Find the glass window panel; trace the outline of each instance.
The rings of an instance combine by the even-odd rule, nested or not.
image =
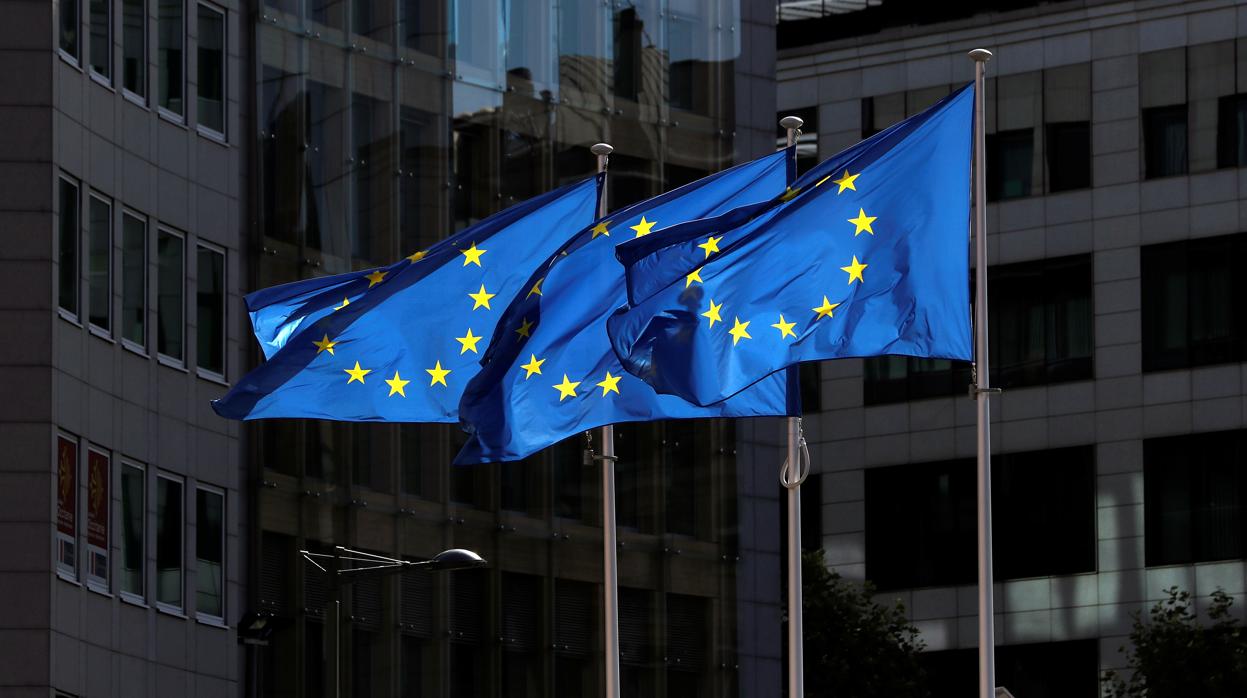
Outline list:
[[[1156,107],[1143,110],[1144,147],[1145,153],[1145,178],[1153,178],[1179,175],[1187,173],[1187,105],[1178,106]]]
[[[307,14],[310,20],[329,28],[338,29],[343,29],[345,25],[347,0],[304,0]]]
[[[441,56],[441,41],[444,33],[443,10],[445,3],[422,0],[399,0],[399,8],[401,26],[400,33],[400,45],[434,56]]]
[[[1237,94],[1219,98],[1218,103],[1217,146],[1217,167],[1224,168],[1247,166],[1247,95]]]
[[[503,63],[505,36],[505,24],[502,13],[504,3],[494,0],[452,0],[450,24],[451,31],[449,57],[454,60],[458,79],[479,85],[496,89],[502,87],[501,72]]]
[[[224,376],[225,328],[226,315],[225,304],[225,253],[201,245],[197,247],[197,366],[220,376]]]
[[[587,106],[604,104],[604,92],[612,50],[612,28],[608,3],[578,2],[560,2],[556,4],[559,90],[562,96],[578,106]]]
[[[121,591],[141,598],[145,597],[145,563],[146,559],[145,536],[146,507],[145,492],[145,472],[142,468],[123,463],[121,477]]]
[[[147,19],[146,0],[122,0],[122,52],[123,56],[122,77],[123,88],[138,96],[145,97],[147,93]]]
[[[79,461],[77,439],[60,433],[57,439],[56,468],[57,472],[56,493],[56,539],[57,543],[56,560],[58,574],[64,574],[73,579],[77,578],[77,563],[76,546],[78,529],[77,524],[78,510],[77,506]]]
[[[197,487],[196,494],[196,609],[197,613],[223,620],[225,542],[224,493]]]
[[[198,8],[198,55],[197,116],[199,125],[221,135],[225,134],[225,54],[226,45],[224,13],[201,4]]]
[[[57,6],[59,19],[58,38],[60,50],[70,57],[76,60],[79,58],[79,6],[80,0],[57,0]]]
[[[492,117],[483,115],[479,118],[464,118],[455,120],[452,135],[454,189],[452,195],[455,229],[460,229],[479,221],[494,212],[496,206],[495,195],[498,185],[495,144],[502,140],[496,135]]]
[[[344,91],[333,84],[308,79],[306,83],[308,146],[305,153],[308,185],[305,206],[306,234],[305,245],[322,252],[326,271],[341,272],[347,269],[348,243],[344,216],[347,212],[343,174],[347,145],[345,127],[347,112]],[[341,81],[341,66],[326,59],[313,63],[313,76],[323,71],[327,77]]]
[[[123,211],[122,220],[122,279],[121,283],[122,303],[121,333],[123,338],[146,350],[147,286],[147,229],[145,220]]]
[[[442,126],[442,120],[430,111],[404,105],[400,111],[400,175],[399,220],[401,228],[401,249],[404,255],[427,249],[443,235],[439,227],[439,202],[445,196],[441,186],[442,170],[438,165],[444,157],[442,149],[438,147],[438,133]]]
[[[503,125],[498,134],[500,141],[499,149],[501,157],[499,182],[505,207],[536,196],[549,188],[547,175],[549,156],[548,106],[544,102],[509,94],[505,101],[502,119]]]
[[[111,204],[107,201],[91,195],[89,199],[88,247],[88,300],[89,320],[91,324],[106,331],[111,331],[111,308],[112,292],[111,275],[112,223]]]
[[[90,41],[89,45],[90,69],[95,73],[111,81],[112,46],[111,27],[111,0],[89,0],[89,23]]]
[[[157,259],[157,352],[180,362],[183,358],[184,322],[185,303],[184,299],[185,281],[184,241],[181,236],[170,231],[162,229],[158,232]]]
[[[288,244],[296,244],[302,226],[300,218],[304,193],[308,178],[303,172],[304,140],[300,127],[300,112],[306,101],[305,95],[300,92],[296,60],[295,65],[285,66],[262,65],[258,127],[260,131],[260,202],[265,237]],[[265,45],[287,41],[287,37],[266,32],[262,34]]]
[[[158,0],[158,103],[159,107],[179,116],[184,116],[184,47],[185,37],[184,0]]]
[[[181,481],[161,475],[157,477],[156,508],[156,533],[157,581],[156,602],[181,610],[183,603],[183,485]]]
[[[353,151],[352,173],[353,219],[352,254],[357,264],[383,264],[396,257],[392,233],[392,223],[396,208],[393,150],[397,139],[392,122],[389,98],[392,90],[387,69],[371,62],[362,65],[357,61],[356,82],[357,91],[352,96],[352,129]]]
[[[1247,498],[1247,432],[1239,430],[1146,440],[1144,444],[1144,498],[1146,566],[1195,563],[1240,558],[1247,554],[1247,516],[1243,515]]]
[[[1088,188],[1091,184],[1091,130],[1089,121],[1050,123],[1046,125],[1046,148],[1049,182],[1049,191],[1053,193],[1070,190]]]
[[[1034,131],[1030,128],[1000,132],[987,135],[987,180],[989,201],[1029,196],[1032,192],[1033,148]]]
[[[1222,97],[1235,94],[1235,41],[1225,41],[1192,45],[1187,48],[1187,101],[1189,105],[1188,119],[1190,172],[1201,172],[1215,169],[1218,165],[1218,143],[1219,101]]]
[[[78,185],[62,177],[59,181],[58,258],[58,307],[77,317],[79,301],[79,198]]]
[[[554,42],[552,31],[551,3],[547,0],[504,0],[504,16],[506,40],[506,58],[507,84],[524,94],[531,94],[543,90],[549,93],[554,74]]]

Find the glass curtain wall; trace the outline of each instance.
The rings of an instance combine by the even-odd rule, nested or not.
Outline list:
[[[612,142],[610,208],[618,208],[734,164],[734,65],[740,54],[739,0],[383,0],[264,0],[256,19],[256,235],[265,251],[251,281],[257,287],[391,263],[506,207],[596,171],[590,144]],[[583,464],[583,439],[572,439],[520,463],[454,469],[448,464],[464,438],[456,427],[433,425],[357,425],[290,420],[251,425],[261,534],[251,556],[261,578],[254,604],[288,617],[263,657],[266,695],[320,695],[327,581],[293,551],[343,545],[408,559],[425,559],[448,547],[472,548],[490,561],[489,569],[344,590],[343,688],[353,696],[584,696],[600,694],[602,683],[600,469]],[[628,657],[628,685],[634,695],[742,695],[754,686],[777,694],[782,668],[778,646],[760,646],[757,637],[780,638],[778,533],[757,534],[746,520],[776,520],[774,513],[743,514],[741,489],[730,422],[628,424],[619,435],[620,581],[644,611],[633,618],[645,640]],[[774,679],[736,678],[751,661],[750,673]],[[742,556],[741,547],[770,553]],[[755,577],[775,581],[757,589]]]

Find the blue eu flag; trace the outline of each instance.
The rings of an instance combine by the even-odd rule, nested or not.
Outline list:
[[[618,258],[625,264],[630,304],[607,321],[613,347],[628,372],[640,377],[661,393],[677,395],[703,406],[727,399],[774,372],[803,361],[890,354],[968,360],[972,354],[968,251],[973,92],[968,85],[925,111],[824,162],[797,181],[781,200],[734,211],[717,219],[692,222],[671,232],[666,241],[639,241],[619,247]]]
[[[645,382],[626,373],[611,350],[604,323],[611,312],[625,302],[623,270],[614,257],[615,245],[630,239],[660,238],[664,226],[722,213],[742,204],[774,198],[783,193],[792,161],[792,152],[783,151],[711,176],[609,215],[578,235],[541,266],[504,315],[483,361],[484,367],[466,388],[460,408],[461,421],[472,435],[456,460],[457,464],[519,460],[576,433],[605,424],[674,418],[763,416],[793,414],[799,410],[798,391],[783,373],[763,381],[727,403],[700,408],[676,397],[656,394]]]
[[[595,219],[601,177],[566,186],[506,209],[429,248],[387,267],[291,283],[251,293],[246,299],[256,335],[268,360],[243,378],[223,398],[212,403],[217,413],[229,419],[306,418],[358,421],[456,422],[461,390],[479,369],[479,358],[504,307],[521,292],[532,271],[573,235]]]

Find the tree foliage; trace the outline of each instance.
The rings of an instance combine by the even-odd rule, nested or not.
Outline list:
[[[887,608],[873,601],[873,587],[848,581],[827,569],[822,550],[804,552],[802,557],[804,654],[806,694],[814,696],[852,696],[856,698],[893,698],[897,696],[926,697],[925,676],[917,657],[924,647],[917,630],[907,619],[901,601]]]
[[[1172,586],[1167,590],[1168,598],[1152,605],[1147,622],[1136,612],[1130,637],[1133,647],[1127,650],[1129,673],[1128,679],[1112,670],[1103,677],[1108,698],[1188,698],[1195,696],[1214,698],[1247,697],[1247,631],[1237,618],[1229,615],[1233,599],[1220,589],[1213,593],[1206,615],[1209,623],[1200,625],[1191,593]]]

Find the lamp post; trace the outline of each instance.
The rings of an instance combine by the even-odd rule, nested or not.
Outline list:
[[[305,550],[299,551],[303,558],[329,576],[329,598],[325,608],[327,654],[333,655],[331,661],[326,662],[326,685],[331,688],[331,697],[337,698],[341,695],[340,674],[340,630],[341,588],[362,579],[368,579],[413,572],[440,572],[485,567],[488,563],[475,552],[463,549],[450,549],[437,554],[430,560],[418,562],[392,558],[347,548],[343,546],[335,546],[333,553],[315,553]]]

